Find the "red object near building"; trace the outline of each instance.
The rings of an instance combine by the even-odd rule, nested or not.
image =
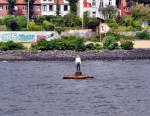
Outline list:
[[[92,3],[91,3],[86,0],[84,0],[83,3],[84,7],[87,8],[92,7]]]
[[[125,1],[127,0],[121,0],[119,4],[118,5],[119,12],[120,16],[131,16],[132,15],[131,12],[131,7],[127,5],[129,4]]]
[[[13,14],[16,15],[27,15],[28,5],[27,1],[26,3],[25,0],[16,0],[15,7],[16,7],[16,11],[15,8]],[[8,8],[9,2],[6,0],[0,0],[0,17],[3,16],[9,15],[8,14]],[[37,16],[41,16],[41,0],[35,0],[33,8],[34,12],[34,15]]]

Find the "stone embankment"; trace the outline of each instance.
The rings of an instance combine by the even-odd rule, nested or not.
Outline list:
[[[10,61],[31,61],[29,60],[38,61],[42,61],[46,60],[51,61],[70,61],[74,60],[74,59],[77,54],[81,56],[82,60],[129,60],[146,59],[150,59],[150,49],[142,49],[124,50],[119,49],[117,50],[104,50],[86,51],[82,52],[68,51],[60,51],[56,50],[52,51],[0,51],[0,61],[5,61],[3,60]]]

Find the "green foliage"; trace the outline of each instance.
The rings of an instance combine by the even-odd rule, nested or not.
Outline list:
[[[29,22],[28,25],[29,31],[41,31],[41,26],[36,24],[33,22]]]
[[[99,25],[99,21],[95,18],[90,18],[90,20],[88,22],[87,26],[88,28],[94,30],[92,31],[96,31],[97,26]]]
[[[146,31],[141,32],[137,33],[135,37],[138,39],[144,39],[145,40],[150,39],[150,32]]]
[[[4,25],[4,19],[2,18],[0,18],[0,25]]]
[[[131,26],[133,22],[133,18],[130,16],[126,16],[123,18],[124,26]]]
[[[114,28],[118,27],[118,25],[116,21],[117,20],[111,19],[107,19],[106,22],[109,26]]]
[[[53,31],[55,27],[52,23],[50,23],[46,20],[44,20],[42,26],[43,24],[43,28],[47,31]]]
[[[147,19],[150,19],[150,6],[149,5],[137,4],[133,6],[132,9],[132,14],[135,19],[143,19],[141,20],[145,19],[143,20]]]
[[[62,27],[55,27],[55,31],[56,31],[60,34],[62,34],[60,33],[64,31],[64,28]]]
[[[104,39],[103,44],[104,48],[112,50],[113,49],[114,49],[118,48],[118,44],[115,37],[110,35],[108,37],[107,35]]]
[[[91,43],[86,45],[86,49],[91,50],[98,50],[103,48],[104,47],[100,44],[97,44]]]
[[[87,11],[85,12],[84,13],[84,27],[88,27],[88,24],[90,20],[89,12]]]
[[[86,48],[84,44],[84,39],[82,38],[71,36],[69,37],[63,37],[60,39],[55,39],[50,41],[42,40],[38,41],[34,44],[32,45],[32,49],[45,50],[73,50],[80,51],[84,51]]]
[[[72,13],[76,14],[77,12],[77,2],[80,0],[66,0],[69,1],[69,4],[71,8],[70,7],[71,13]]]
[[[3,51],[10,50],[22,50],[26,48],[20,43],[16,43],[12,41],[7,41],[9,42],[0,42],[0,50],[5,50]]]
[[[120,45],[122,49],[129,50],[133,49],[133,47],[134,43],[130,40],[122,40],[120,43],[122,44]]]
[[[139,29],[140,31],[141,27],[141,23],[142,25],[141,21],[137,20],[134,20],[132,23],[133,28]]]
[[[24,15],[20,16],[17,16],[16,19],[17,25],[19,26],[19,30],[22,28],[26,28],[27,24],[27,20],[26,16],[22,16]]]
[[[16,0],[8,0],[9,5],[8,6],[9,14],[13,14],[14,9]]]
[[[7,31],[7,27],[4,25],[0,25],[0,31]]]
[[[4,23],[6,26],[8,30],[16,31],[21,30],[23,29],[21,28],[26,28],[27,22],[26,17],[24,16],[17,16],[9,15],[4,18]]]
[[[18,26],[16,21],[16,17],[12,15],[9,15],[5,17],[4,22],[6,26],[9,30],[13,30],[14,31],[18,29]]]
[[[117,26],[119,27],[112,31],[119,32],[127,32],[131,31],[131,27],[121,26]]]
[[[81,25],[81,20],[77,15],[70,13],[66,15],[65,15],[63,19],[64,21],[64,26],[70,27],[79,26]]]

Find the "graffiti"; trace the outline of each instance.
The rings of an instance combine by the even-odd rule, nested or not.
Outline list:
[[[63,34],[60,35],[65,36],[73,36],[86,37],[91,37],[93,33],[92,34],[92,30],[88,29],[83,29],[85,30],[67,30],[61,33]]]
[[[51,40],[60,37],[57,35],[59,34],[53,31],[41,32],[32,32],[24,31],[26,32],[19,31],[15,31],[17,32],[0,32],[0,42],[14,41],[15,42],[34,42],[43,37],[45,37],[43,38],[49,41]]]

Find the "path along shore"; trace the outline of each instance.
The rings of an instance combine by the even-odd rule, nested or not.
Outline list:
[[[150,61],[150,48],[146,49],[142,49],[124,50],[120,49],[114,50],[102,50],[86,51],[82,52],[68,51],[70,50],[64,51],[55,50],[53,51],[0,51],[0,61],[35,61],[45,61],[43,60],[52,61],[73,61],[75,57],[77,54],[81,56],[82,60],[132,60],[149,59]]]

